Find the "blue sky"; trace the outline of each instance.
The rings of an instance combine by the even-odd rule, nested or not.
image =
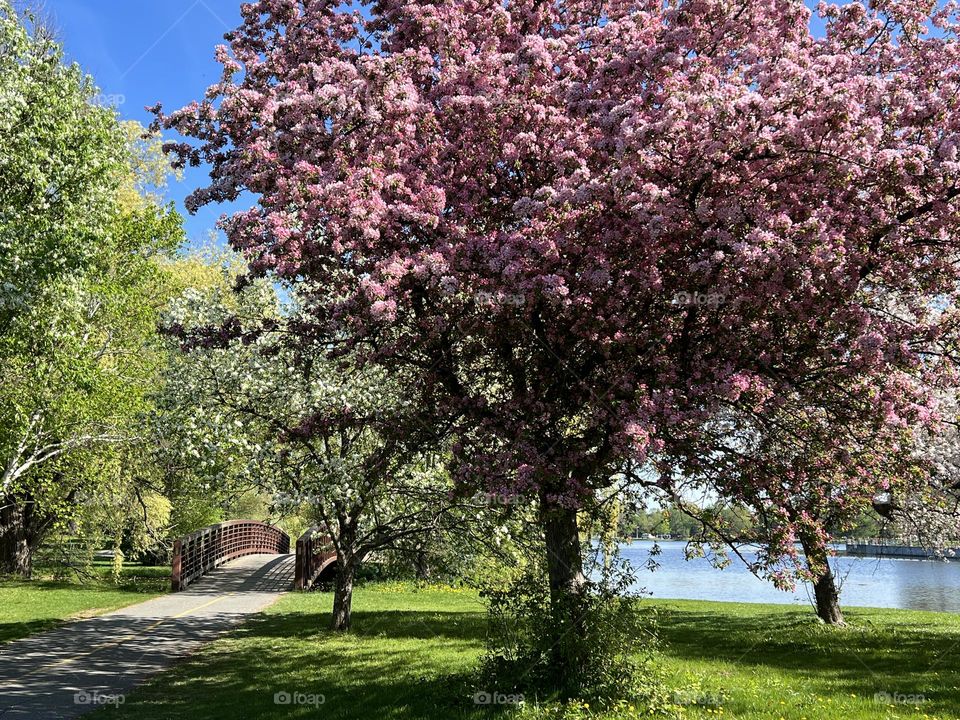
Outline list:
[[[115,100],[121,116],[148,124],[152,118],[143,108],[161,101],[167,110],[173,110],[201,97],[207,87],[218,80],[220,65],[213,60],[213,48],[223,42],[224,33],[240,25],[240,0],[43,0],[44,11],[56,29],[68,60],[78,62],[95,80],[106,100]],[[182,202],[191,189],[205,184],[206,172],[201,169],[188,169],[183,181],[172,185],[168,194],[185,217],[188,237],[193,243],[203,243],[226,206],[202,208],[195,217],[187,215]]]
[[[41,0],[43,8],[57,30],[68,60],[77,62],[95,79],[103,95],[116,101],[121,116],[148,124],[152,118],[143,108],[159,102],[169,111],[201,98],[206,88],[219,78],[219,65],[213,59],[214,47],[223,42],[223,34],[240,24],[240,0]],[[193,244],[202,244],[222,213],[232,210],[229,206],[205,206],[193,217],[183,210],[183,200],[191,189],[207,184],[204,169],[188,169],[182,182],[171,185],[169,195],[185,218],[188,237]],[[815,6],[815,0],[807,0],[809,6]],[[814,18],[815,28],[821,24]]]

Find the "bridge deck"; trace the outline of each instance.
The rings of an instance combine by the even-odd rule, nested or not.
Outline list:
[[[0,646],[0,718],[42,720],[74,718],[133,688],[154,674],[270,604],[293,586],[294,555],[250,555],[223,565],[182,592],[167,595]]]

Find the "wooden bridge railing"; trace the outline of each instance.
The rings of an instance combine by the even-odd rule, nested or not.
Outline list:
[[[172,592],[179,592],[208,572],[226,562],[246,555],[262,553],[273,554],[287,554],[290,550],[290,537],[277,527],[256,521],[234,520],[203,528],[175,541],[173,550],[172,573]]]
[[[331,538],[322,534],[320,527],[314,526],[305,531],[296,543],[295,588],[299,590],[310,589],[320,574],[324,570],[336,561],[336,555]]]

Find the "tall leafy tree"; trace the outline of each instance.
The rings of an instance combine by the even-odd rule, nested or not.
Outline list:
[[[113,216],[117,184],[124,165],[124,149],[117,136],[117,123],[113,113],[90,102],[96,88],[77,66],[64,64],[60,48],[41,25],[15,13],[9,0],[0,0],[0,333],[7,334],[14,319],[43,296],[45,288],[83,268],[93,254]]]
[[[64,65],[58,46],[41,30],[30,31],[5,0],[0,2],[0,152],[0,361],[5,369],[0,384],[0,570],[30,575],[33,551],[54,525],[69,516],[86,488],[99,482],[118,482],[125,463],[114,460],[138,435],[135,419],[143,410],[159,359],[156,328],[163,269],[157,259],[170,253],[183,239],[177,213],[141,190],[150,179],[144,168],[157,167],[157,143],[141,140],[143,127],[120,123],[113,112],[93,105],[94,86],[77,68]]]

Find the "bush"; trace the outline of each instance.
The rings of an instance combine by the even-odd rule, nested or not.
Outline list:
[[[560,701],[559,707],[576,707],[579,702],[600,710],[632,702],[647,712],[668,705],[668,695],[654,663],[656,648],[656,618],[654,612],[643,608],[639,597],[628,592],[633,580],[627,565],[615,565],[605,569],[600,579],[588,581],[582,593],[571,596],[568,601],[576,604],[574,616],[551,604],[548,583],[542,571],[533,568],[507,587],[481,593],[489,602],[487,647],[481,666],[481,684],[485,691],[524,696],[525,701]],[[558,672],[555,658],[560,654],[577,659],[578,672],[571,677]],[[564,617],[579,617],[575,627],[566,627]]]

